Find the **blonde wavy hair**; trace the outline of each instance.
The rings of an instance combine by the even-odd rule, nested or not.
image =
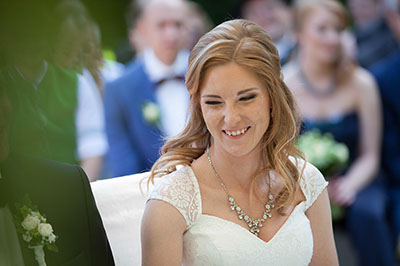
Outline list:
[[[295,146],[295,141],[299,127],[299,119],[296,113],[295,101],[290,91],[283,81],[278,53],[272,41],[265,31],[255,23],[246,20],[238,19],[225,22],[216,27],[201,38],[192,50],[189,59],[189,64],[186,76],[186,86],[190,95],[190,117],[184,130],[178,135],[168,140],[161,150],[162,155],[152,167],[149,182],[154,182],[154,179],[176,171],[176,165],[189,165],[203,154],[207,147],[211,145],[212,137],[206,127],[200,104],[200,91],[205,72],[211,67],[232,62],[249,70],[257,75],[267,88],[270,101],[272,118],[270,124],[261,141],[263,149],[263,167],[261,172],[272,170],[281,180],[284,186],[278,198],[278,207],[285,207],[293,200],[300,174],[295,164],[289,160],[289,155],[304,157]]]

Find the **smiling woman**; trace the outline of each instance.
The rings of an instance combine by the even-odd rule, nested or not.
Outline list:
[[[190,117],[184,130],[178,135],[168,140],[162,149],[162,156],[153,166],[149,182],[158,178],[148,200],[142,222],[142,241],[143,265],[267,265],[338,265],[332,230],[328,196],[325,188],[327,183],[315,167],[305,162],[294,145],[298,129],[298,121],[293,96],[282,79],[278,53],[270,38],[260,26],[245,20],[232,20],[219,25],[201,38],[191,52],[186,79],[186,85],[191,97]]]

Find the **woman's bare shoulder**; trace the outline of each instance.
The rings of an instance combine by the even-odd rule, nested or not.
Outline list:
[[[284,66],[282,70],[284,82],[292,92],[292,93],[296,93],[296,96],[301,90],[301,81],[300,81],[298,76],[299,70],[298,64],[295,62],[290,62]]]
[[[376,87],[376,83],[375,79],[371,73],[370,73],[365,69],[361,67],[356,67],[353,72],[353,74],[350,80],[350,81],[353,86],[353,88],[361,92],[365,92],[367,90],[375,89]]]

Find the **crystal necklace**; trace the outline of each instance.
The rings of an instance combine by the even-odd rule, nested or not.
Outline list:
[[[313,95],[319,98],[322,98],[330,96],[335,90],[337,86],[337,83],[336,78],[332,78],[332,79],[326,88],[320,89],[314,87],[309,80],[305,75],[301,68],[300,69],[300,73],[299,71],[300,77],[304,84],[306,89],[310,91]]]
[[[221,185],[225,191],[227,195],[231,210],[236,211],[240,220],[244,220],[249,226],[249,231],[256,236],[258,236],[260,229],[267,218],[272,218],[271,211],[274,207],[274,198],[271,192],[271,185],[269,181],[269,191],[268,202],[265,206],[265,210],[261,218],[257,219],[250,218],[239,206],[232,197],[227,190],[220,177],[216,171],[212,163],[209,152],[209,148],[207,148],[207,152],[208,160],[214,173],[218,179]]]

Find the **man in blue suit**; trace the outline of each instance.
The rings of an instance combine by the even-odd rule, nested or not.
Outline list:
[[[388,177],[388,188],[391,201],[391,210],[390,212],[392,216],[397,244],[397,255],[400,256],[400,47],[396,53],[384,61],[376,65],[371,69],[377,81],[379,86],[384,114],[384,130],[382,148],[382,165],[384,170]],[[386,11],[387,21],[391,29],[399,44],[400,44],[400,1],[398,0]]]
[[[149,170],[159,156],[159,151],[164,142],[165,137],[173,136],[180,132],[184,126],[189,98],[183,79],[187,66],[188,52],[182,51],[184,18],[186,3],[182,0],[152,0],[144,2],[135,26],[145,47],[143,53],[132,62],[122,77],[106,86],[105,93],[106,130],[109,143],[108,166],[113,176],[120,176]]]

